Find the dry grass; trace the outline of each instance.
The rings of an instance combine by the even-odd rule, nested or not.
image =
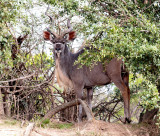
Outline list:
[[[53,122],[51,129],[50,126],[46,127],[40,127],[36,126],[33,131],[31,135],[32,136],[149,136],[148,130],[146,126],[140,125],[136,124],[138,125],[115,123],[109,123],[102,121],[95,120],[91,122],[86,122],[78,123],[69,127],[70,128],[60,127],[62,126],[66,126],[66,123],[63,124],[62,122]],[[0,120],[0,136],[23,136],[23,134],[25,130],[27,125],[23,126],[25,127],[20,127],[22,123],[14,120],[6,119],[4,120]]]

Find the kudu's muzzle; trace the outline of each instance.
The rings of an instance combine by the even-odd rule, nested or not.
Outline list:
[[[55,48],[55,52],[57,55],[59,57],[62,51],[62,44],[60,43],[56,43]]]
[[[61,49],[61,45],[62,47],[61,43],[56,43],[55,49],[56,51],[60,51]]]

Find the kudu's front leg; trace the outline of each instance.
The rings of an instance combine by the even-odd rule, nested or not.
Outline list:
[[[82,107],[81,103],[78,107],[78,122],[81,122],[82,120]],[[83,95],[83,89],[76,89],[76,94],[78,99],[82,99]]]

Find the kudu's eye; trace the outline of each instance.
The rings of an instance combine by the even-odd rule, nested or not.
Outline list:
[[[56,38],[55,37],[52,33],[52,39]]]
[[[67,35],[63,35],[65,36],[62,38],[67,39]]]

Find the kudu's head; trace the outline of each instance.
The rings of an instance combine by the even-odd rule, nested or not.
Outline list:
[[[67,24],[68,29],[59,34],[58,34],[55,32],[48,29],[46,29],[48,30],[43,32],[43,36],[45,40],[49,40],[53,45],[53,50],[56,56],[59,57],[60,57],[60,55],[64,54],[65,48],[67,48],[66,44],[69,40],[70,41],[74,40],[76,36],[75,31],[72,31],[72,27],[70,23],[70,19],[68,19]]]

